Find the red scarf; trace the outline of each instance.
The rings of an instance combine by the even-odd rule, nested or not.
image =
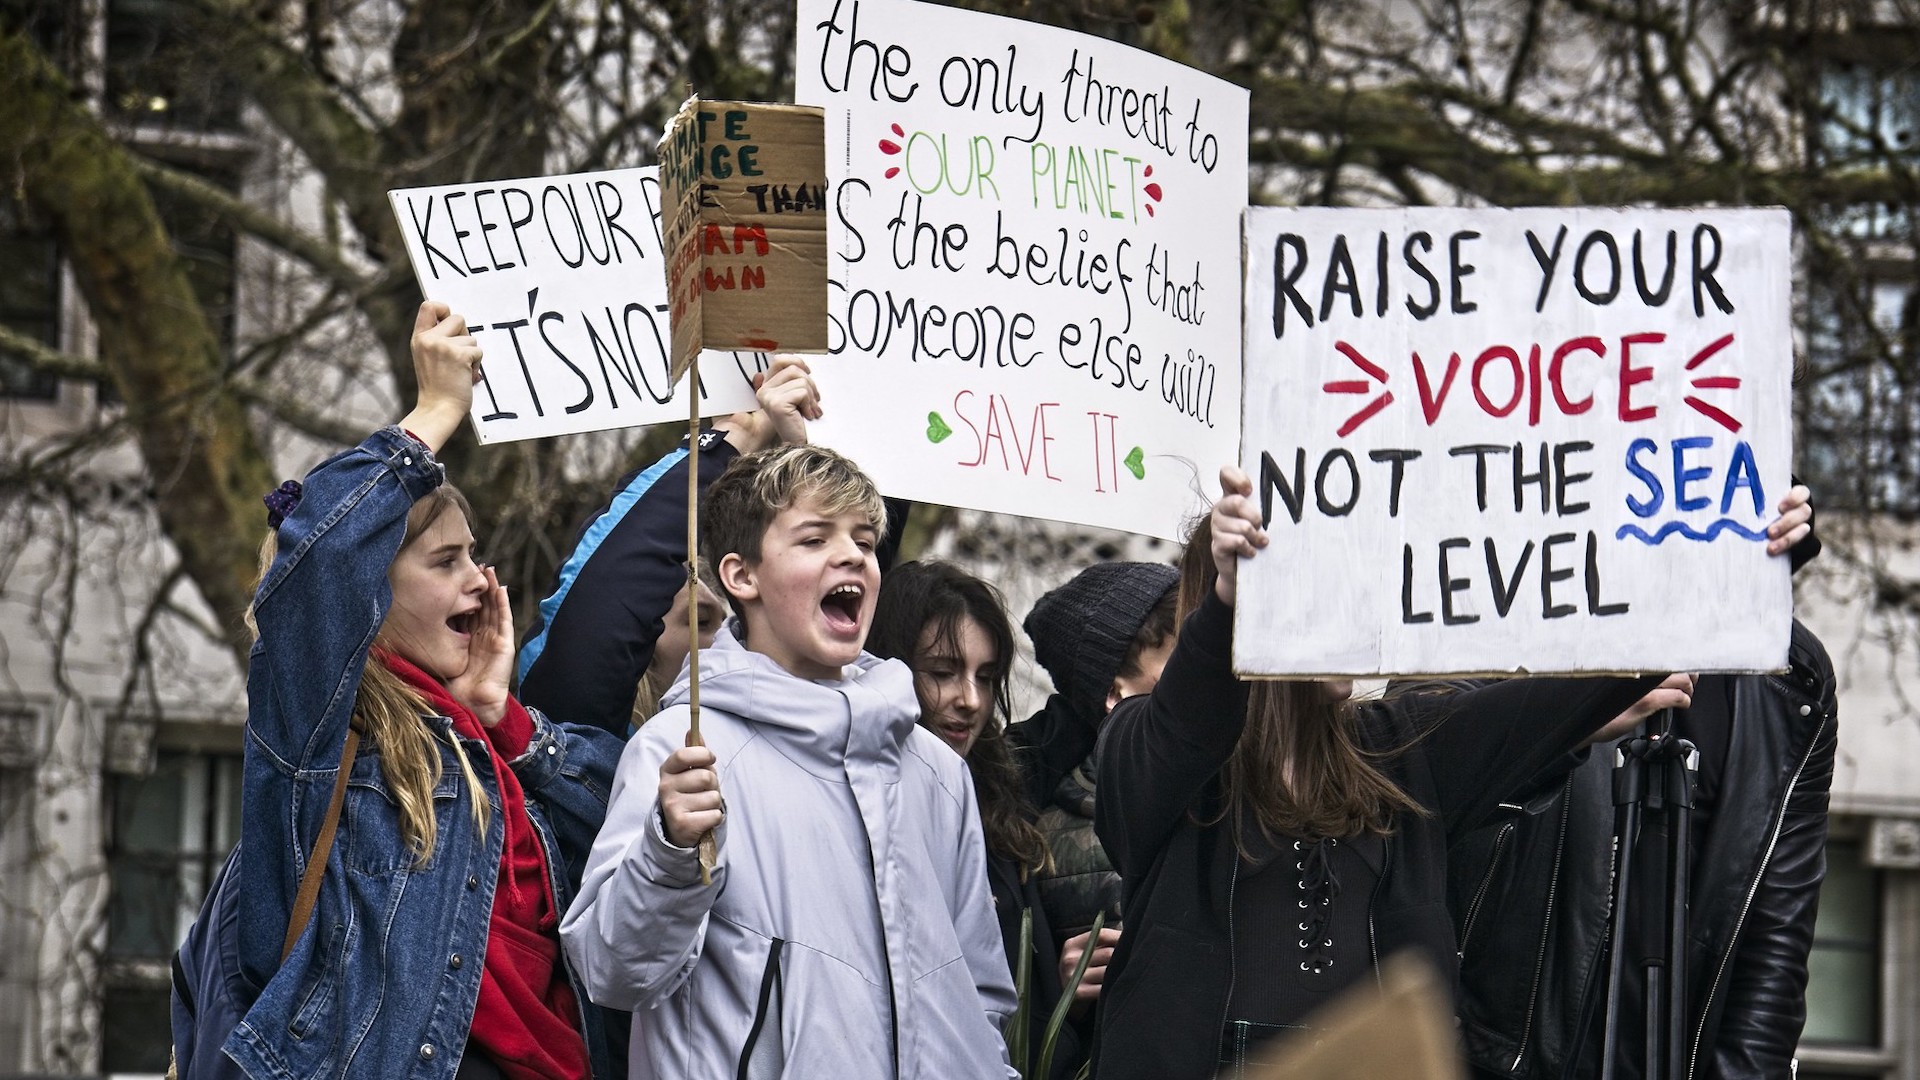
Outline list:
[[[478,1048],[510,1080],[585,1080],[590,1074],[589,1056],[579,1025],[580,1011],[559,956],[558,917],[544,852],[527,812],[524,791],[508,762],[524,754],[534,731],[531,717],[517,700],[509,696],[505,716],[492,728],[481,725],[473,713],[451,697],[444,686],[415,665],[385,650],[377,651],[378,660],[424,698],[430,711],[450,718],[455,734],[487,744],[498,786],[505,837],[479,993],[469,1035],[468,1051]]]

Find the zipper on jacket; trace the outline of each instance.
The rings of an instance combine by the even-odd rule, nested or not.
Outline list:
[[[1713,1000],[1719,989],[1740,934],[1777,844],[1792,796],[1831,715],[1828,714],[1815,729],[1800,763],[1786,785],[1768,843],[1728,940],[1707,996],[1703,999],[1699,1014],[1699,1021],[1689,1057],[1686,1080],[1693,1080],[1706,1024]]]
[[[1493,853],[1486,871],[1471,900],[1464,923],[1457,955],[1463,960],[1482,904],[1493,882],[1505,850],[1506,845],[1516,827],[1516,823],[1511,821],[1503,824],[1496,837]]]
[[[777,992],[784,998],[781,961],[785,941],[777,937],[771,939],[768,960],[763,972],[755,1015],[741,1052],[736,1071],[736,1080],[748,1080],[753,1076],[752,1063],[754,1051],[769,1017],[771,1001]]]
[[[1380,963],[1374,917],[1374,913],[1379,895],[1390,875],[1392,864],[1392,836],[1382,836],[1382,870],[1370,895],[1367,913],[1369,953],[1377,988],[1381,986]]]
[[[1223,1038],[1231,1013],[1231,1001],[1237,979],[1237,967],[1235,961],[1234,901],[1241,858],[1236,848],[1234,852],[1227,899],[1228,959],[1229,972],[1228,991],[1222,1005],[1221,1019],[1216,1039]],[[1216,1057],[1218,1052],[1216,1040]]]
[[[1559,830],[1545,911],[1541,927],[1540,941],[1520,1043],[1511,1070],[1517,1070],[1525,1058],[1537,1009],[1545,952],[1557,902],[1557,888],[1564,858],[1574,777],[1570,774],[1566,781],[1563,796]]]

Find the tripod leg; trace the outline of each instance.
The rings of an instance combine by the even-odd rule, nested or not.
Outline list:
[[[1599,1080],[1615,1080],[1619,1076],[1620,1008],[1626,981],[1626,945],[1635,841],[1639,831],[1644,787],[1644,738],[1638,736],[1618,743],[1613,788],[1616,815],[1613,887],[1608,970],[1602,1043],[1602,1060]]]
[[[1638,933],[1632,944],[1638,957],[1644,997],[1642,1047],[1644,1080],[1667,1080],[1668,987],[1671,957],[1666,951],[1669,912],[1664,900],[1669,894],[1670,846],[1672,842],[1670,805],[1651,796],[1664,781],[1665,763],[1657,746],[1647,760],[1649,795],[1635,852],[1642,862],[1636,885],[1635,921]]]
[[[1669,748],[1663,764],[1663,777],[1668,783],[1668,811],[1670,822],[1666,941],[1668,1006],[1664,1026],[1667,1050],[1665,1075],[1671,1080],[1686,1080],[1686,1065],[1691,1048],[1688,1039],[1689,992],[1688,987],[1688,944],[1691,854],[1691,820],[1698,755],[1693,744],[1682,739]]]

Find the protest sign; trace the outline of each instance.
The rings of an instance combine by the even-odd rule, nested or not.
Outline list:
[[[1244,565],[1236,614],[1235,669],[1247,674],[1332,675],[1777,669],[1784,665],[1792,611],[1786,559],[1766,555],[1764,530],[1790,483],[1789,216],[1782,210],[1357,210],[1261,208],[1248,214],[1245,429],[1241,457],[1266,516],[1272,545]]]
[[[693,96],[682,105],[659,143],[665,250],[671,254],[667,273],[673,335],[672,378],[676,381],[703,347],[771,351],[822,351],[826,344],[826,177],[821,110],[812,107],[752,102],[705,101]]]
[[[479,442],[488,443],[682,420],[689,414],[685,399],[677,399],[669,365],[670,325],[660,228],[662,204],[657,169],[647,168],[396,190],[389,194],[422,293],[463,315],[487,355],[471,413]],[[766,366],[765,355],[713,353],[701,372],[702,416],[755,408],[751,377]]]
[[[796,96],[826,106],[829,178],[829,358],[816,365],[826,414],[812,435],[858,460],[889,495],[1175,537],[1201,501],[1206,482],[1237,447],[1241,292],[1239,218],[1246,204],[1247,92],[1211,76],[1106,40],[990,15],[902,0],[800,0]]]

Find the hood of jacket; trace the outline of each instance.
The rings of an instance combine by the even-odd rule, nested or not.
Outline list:
[[[832,780],[864,765],[893,765],[919,720],[912,673],[902,660],[884,660],[862,651],[837,680],[804,680],[788,672],[767,655],[748,648],[741,640],[745,630],[736,616],[722,626],[711,645],[699,651],[700,703],[739,716],[751,716],[768,735],[776,735],[789,758],[812,774]],[[662,709],[691,703],[691,655],[675,682],[659,702]]]

